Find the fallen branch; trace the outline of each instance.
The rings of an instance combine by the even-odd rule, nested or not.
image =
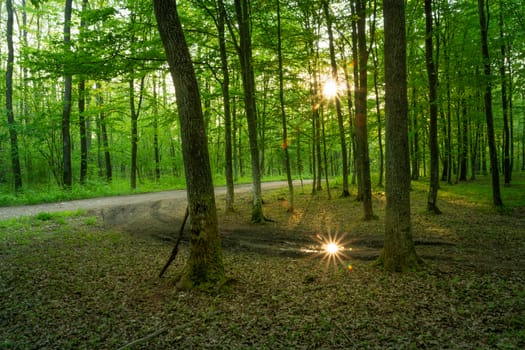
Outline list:
[[[184,219],[183,219],[175,245],[168,260],[161,271],[159,275],[159,278],[161,278],[167,269],[170,265],[175,259],[178,252],[178,247],[182,238],[185,225],[189,215],[189,207],[187,207],[185,212]]]

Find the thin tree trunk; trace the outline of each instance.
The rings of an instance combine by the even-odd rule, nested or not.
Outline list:
[[[504,37],[504,29],[503,8],[501,0],[500,1],[499,28],[501,44],[500,45],[501,59],[500,68],[501,90],[502,109],[503,119],[503,164],[504,186],[510,186],[511,182],[512,167],[511,166],[510,147],[511,141],[509,123],[509,98],[507,94],[508,80],[506,70],[506,62],[507,58],[506,45]]]
[[[78,84],[78,89],[79,97],[78,101],[79,119],[80,146],[80,183],[85,184],[87,176],[88,166],[88,154],[87,131],[87,126],[85,114],[85,105],[86,101],[85,96],[86,95],[85,80],[81,79]]]
[[[378,53],[377,42],[374,46],[374,53],[373,57],[374,69],[374,83],[375,103],[377,118],[377,134],[378,138],[379,158],[379,172],[378,187],[383,187],[384,163],[383,138],[382,122],[381,113],[379,89],[379,70]]]
[[[158,99],[157,86],[157,82],[154,75],[153,84],[153,100],[154,98],[153,105],[153,138],[154,158],[155,162],[154,177],[156,183],[160,183],[161,174],[160,163],[160,149],[159,145],[158,116],[159,111],[158,110]]]
[[[130,182],[130,186],[132,190],[136,189],[137,177],[138,173],[137,164],[138,142],[138,121],[140,114],[143,97],[144,86],[145,76],[142,76],[140,83],[139,94],[139,100],[137,106],[135,103],[135,82],[133,78],[129,82],[129,98],[131,117],[131,159]]]
[[[331,193],[329,183],[328,163],[327,150],[326,140],[325,127],[324,114],[322,108],[322,104],[319,109],[320,110],[319,117],[320,121],[321,121],[323,149],[323,153],[325,176],[325,182],[327,190],[328,199],[330,200],[331,198]]]
[[[248,0],[235,0],[235,7],[238,20],[240,39],[239,53],[241,65],[245,105],[248,128],[250,151],[251,156],[252,186],[253,196],[251,221],[255,223],[261,223],[265,222],[265,218],[263,214],[262,201],[261,176],[259,157],[256,106],[255,93],[256,92],[254,74],[252,62],[252,51],[249,6]]]
[[[290,159],[288,149],[287,119],[285,111],[284,88],[283,60],[282,53],[281,21],[280,0],[277,0],[277,21],[278,53],[279,75],[279,94],[282,128],[282,140],[283,138],[282,147],[284,154],[285,166],[287,178],[289,194],[289,202],[288,211],[293,212],[294,208],[294,191],[291,173]]]
[[[371,181],[368,142],[367,119],[368,63],[368,50],[366,44],[366,3],[362,0],[358,0],[356,3],[358,19],[357,26],[358,51],[359,55],[358,61],[359,73],[359,87],[355,94],[356,98],[355,106],[356,110],[355,117],[355,122],[357,159],[359,164],[358,169],[361,173],[364,219],[369,220],[375,218],[372,206]]]
[[[100,110],[99,116],[100,120],[100,130],[103,147],[104,154],[105,174],[106,182],[111,183],[112,181],[112,168],[110,151],[109,144],[109,139],[107,129],[107,124],[106,117],[103,106],[104,106],[104,101],[101,90],[101,87],[99,83],[96,84],[97,93],[96,97],[97,105]]]
[[[232,136],[232,127],[229,86],[230,84],[230,72],[229,74],[226,46],[225,28],[226,16],[227,16],[223,0],[218,0],[218,22],[217,26],[218,28],[219,40],[221,63],[221,67],[223,78],[221,86],[223,98],[223,103],[225,130],[225,165],[226,185],[227,189],[226,194],[226,211],[233,211],[234,197],[234,185],[233,162],[232,153],[233,155]]]
[[[70,121],[72,97],[72,77],[71,73],[65,72],[64,79],[63,107],[62,118],[62,165],[63,177],[62,179],[64,188],[69,189],[72,187],[72,174],[71,151]],[[64,44],[67,51],[65,54],[69,53],[69,47],[71,39],[71,26],[72,4],[72,0],[65,0],[64,23]]]
[[[425,45],[426,49],[426,63],[429,82],[429,96],[430,112],[429,139],[431,160],[430,165],[430,184],[427,202],[427,210],[437,214],[441,213],[437,205],[437,197],[439,186],[439,151],[438,146],[437,123],[438,112],[437,99],[437,90],[438,78],[434,63],[433,48],[433,24],[431,0],[425,0],[426,35]]]
[[[10,152],[11,164],[13,175],[15,192],[22,190],[22,179],[20,161],[18,143],[18,135],[14,116],[13,105],[13,76],[14,60],[13,27],[14,18],[13,9],[13,4],[11,0],[7,0],[6,6],[7,8],[7,38],[8,54],[6,74],[6,108],[10,139],[10,145],[11,149]]]
[[[503,207],[503,203],[501,198],[499,180],[498,161],[495,140],[493,119],[492,102],[491,68],[488,45],[488,29],[489,25],[485,13],[485,6],[487,6],[487,13],[488,11],[488,4],[483,0],[478,0],[478,6],[480,25],[482,56],[484,64],[484,72],[486,79],[486,84],[484,97],[485,107],[485,112],[487,127],[487,134],[490,157],[492,180],[492,186],[493,204],[497,207]]]
[[[87,120],[85,115],[86,97],[86,86],[85,81],[83,76],[78,83],[78,91],[79,99],[78,97],[79,120],[80,146],[80,177],[79,179],[81,184],[85,184],[87,176],[88,170],[88,148],[87,125]],[[86,30],[86,23],[83,16],[81,15],[80,28],[81,32]],[[86,12],[88,0],[82,0],[82,14]]]
[[[341,196],[346,197],[350,196],[348,182],[348,155],[346,143],[346,135],[344,127],[342,111],[340,98],[336,94],[335,98],[335,102],[337,117],[341,148],[342,168],[342,175],[343,177],[342,182],[343,188]],[[337,65],[335,55],[335,50],[332,26],[332,20],[329,9],[329,0],[323,0],[322,4],[327,25],[329,44],[330,59],[332,74],[332,79],[338,87],[338,76]]]

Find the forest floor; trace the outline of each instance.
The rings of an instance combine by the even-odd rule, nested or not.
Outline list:
[[[247,349],[420,349],[516,349],[525,347],[525,207],[515,207],[502,214],[490,207],[490,197],[483,202],[473,201],[475,197],[456,193],[455,186],[444,185],[439,194],[440,216],[425,212],[427,182],[414,182],[411,196],[413,232],[417,251],[425,263],[424,270],[401,274],[384,272],[370,264],[378,256],[383,243],[385,195],[379,189],[374,192],[374,210],[379,220],[362,221],[362,204],[351,198],[338,198],[340,188],[332,188],[332,199],[328,201],[326,191],[311,196],[311,185],[296,188],[294,213],[287,212],[287,189],[274,189],[265,192],[264,214],[272,220],[261,226],[249,223],[251,205],[249,193],[238,193],[235,213],[224,213],[222,194],[218,196],[219,216],[223,241],[225,266],[229,281],[222,289],[213,291],[178,291],[174,285],[174,276],[182,269],[188,253],[188,244],[184,241],[178,256],[163,278],[157,276],[169,256],[185,208],[179,200],[167,199],[108,206],[67,214],[43,212],[35,216],[12,218],[0,222],[0,349],[172,349],[176,348]],[[339,240],[342,247],[338,258],[329,260],[324,254],[319,240]],[[521,181],[506,191],[522,197],[525,193],[525,182]],[[466,185],[474,191],[489,180],[483,179]]]

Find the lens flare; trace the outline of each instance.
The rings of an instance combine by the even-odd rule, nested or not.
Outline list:
[[[336,254],[338,253],[340,249],[337,243],[333,242],[328,242],[330,243],[326,244],[325,249],[328,254]]]
[[[319,255],[326,264],[326,268],[338,266],[341,266],[348,269],[348,270],[352,270],[351,265],[347,264],[347,261],[349,258],[347,254],[351,249],[344,246],[349,242],[344,242],[344,235],[332,235],[331,233],[325,234],[318,233],[316,236],[316,239],[320,246],[320,249],[316,251],[316,254]]]

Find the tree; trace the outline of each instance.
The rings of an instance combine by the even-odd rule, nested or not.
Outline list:
[[[280,0],[277,0],[277,22],[278,54],[279,76],[279,95],[281,115],[282,131],[282,138],[283,140],[282,147],[284,154],[285,165],[289,194],[289,204],[288,211],[293,212],[294,206],[294,191],[291,173],[290,156],[289,157],[288,144],[287,119],[285,110],[284,87],[283,61],[282,46],[281,19]]]
[[[72,175],[71,152],[70,118],[71,116],[72,90],[72,75],[70,71],[65,71],[64,78],[63,103],[62,120],[61,127],[62,125],[62,163],[63,179],[62,179],[64,188],[70,189],[72,185]],[[64,21],[64,45],[66,53],[70,51],[71,37],[71,26],[72,4],[72,0],[65,0]]]
[[[346,143],[346,138],[343,120],[341,101],[338,95],[335,96],[335,102],[337,117],[341,149],[342,172],[343,180],[343,188],[341,196],[346,197],[350,196],[348,184],[348,153]],[[330,61],[332,73],[332,78],[335,85],[338,86],[338,73],[335,52],[334,39],[332,25],[333,20],[329,10],[329,0],[323,0],[322,5],[326,21],[329,43]]]
[[[87,122],[85,114],[86,100],[87,91],[86,90],[85,78],[81,77],[78,83],[78,93],[79,95],[78,99],[79,121],[80,147],[81,158],[80,163],[80,177],[79,179],[81,184],[84,184],[86,180],[88,168],[88,145],[87,126]],[[87,11],[88,0],[82,0],[82,13],[80,25],[80,29],[81,33],[85,31],[87,26],[85,19],[83,14]]]
[[[356,13],[358,17],[357,24],[357,33],[358,55],[357,59],[358,65],[358,74],[359,80],[358,87],[355,92],[355,126],[356,148],[356,160],[358,164],[357,168],[360,173],[358,177],[361,181],[362,196],[364,213],[364,220],[370,220],[376,217],[373,213],[372,202],[371,186],[370,165],[368,143],[367,118],[367,101],[368,79],[368,58],[369,54],[366,42],[366,1],[362,0],[356,0]]]
[[[239,29],[239,41],[238,52],[240,60],[244,94],[244,100],[248,129],[249,143],[251,158],[252,182],[252,187],[253,193],[251,221],[255,223],[261,223],[265,221],[262,208],[261,170],[260,167],[258,140],[256,105],[255,94],[256,90],[252,59],[251,27],[250,22],[250,9],[248,0],[235,0],[235,7]]]
[[[489,25],[485,11],[486,5],[488,10],[488,3],[483,0],[478,0],[478,7],[480,28],[481,40],[481,46],[485,79],[485,90],[484,95],[485,113],[487,128],[487,134],[490,157],[491,173],[492,186],[493,204],[497,207],[503,207],[500,191],[498,160],[494,132],[494,126],[492,104],[492,85],[491,81],[492,77],[491,72],[491,65],[488,44],[488,31]]]
[[[416,253],[412,236],[410,205],[410,175],[408,133],[408,110],[407,91],[405,17],[404,0],[384,0],[383,5],[385,38],[384,43],[386,136],[386,196],[387,200],[385,214],[385,242],[378,261],[388,271],[405,271],[419,267],[421,262]]]
[[[190,239],[191,249],[184,273],[177,285],[182,288],[190,288],[211,284],[221,283],[224,279],[224,268],[222,258],[222,251],[216,211],[215,198],[208,152],[207,139],[198,85],[189,51],[177,10],[176,0],[154,0],[154,9],[159,32],[164,46],[171,74],[175,88],[181,130],[181,134],[188,198],[188,206],[190,218]]]
[[[432,0],[425,0],[425,21],[426,23],[425,54],[429,86],[429,100],[430,112],[429,133],[430,163],[430,184],[427,203],[427,210],[437,214],[441,213],[437,205],[437,197],[439,186],[439,152],[437,128],[438,107],[437,102],[437,92],[438,82],[437,69],[434,61],[433,46],[433,34]]]
[[[7,38],[8,54],[6,76],[6,108],[10,139],[11,155],[11,163],[14,180],[14,186],[16,193],[22,189],[22,179],[18,143],[18,135],[15,122],[13,108],[13,80],[14,58],[13,31],[13,5],[12,0],[7,0],[6,5],[8,18],[7,19],[7,28],[6,32]]]
[[[218,0],[217,8],[218,16],[217,25],[219,37],[219,45],[221,61],[222,78],[221,87],[223,98],[224,121],[225,127],[225,164],[226,184],[227,188],[226,195],[226,208],[229,212],[233,210],[234,196],[233,152],[232,137],[232,117],[230,101],[230,95],[229,91],[230,87],[230,75],[228,65],[225,30],[227,15],[223,0]]]

